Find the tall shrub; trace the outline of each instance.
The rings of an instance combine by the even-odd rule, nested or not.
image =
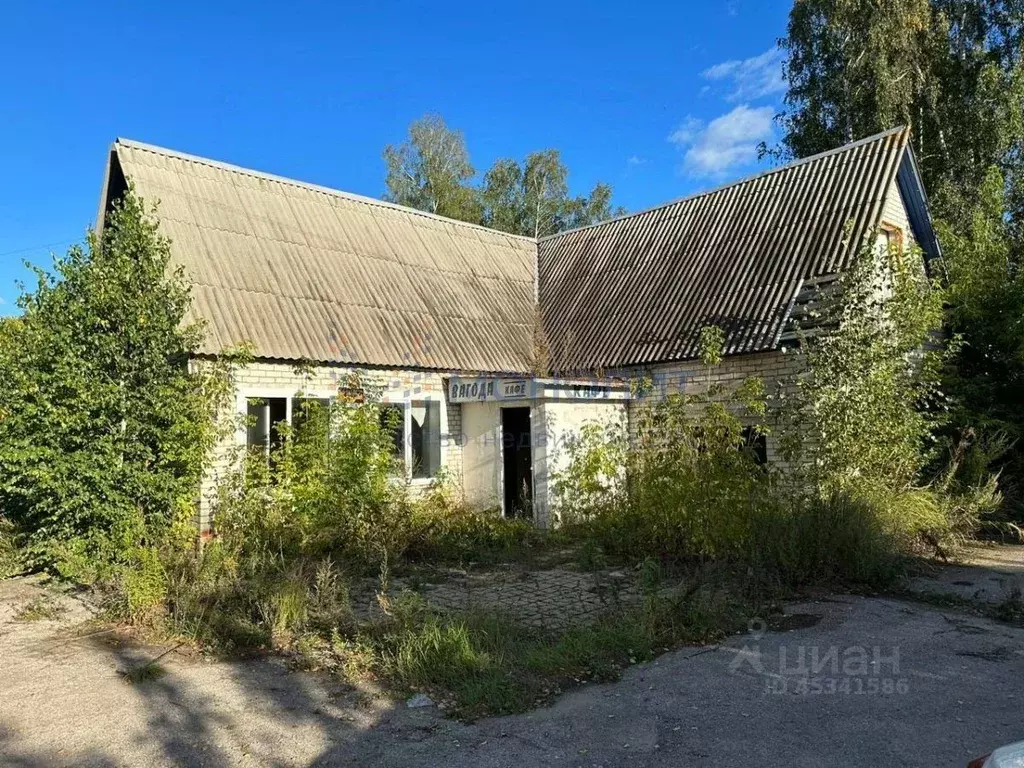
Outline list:
[[[577,524],[595,535],[607,552],[636,560],[650,556],[670,560],[738,555],[749,544],[750,520],[757,507],[773,498],[774,474],[758,463],[750,441],[764,431],[765,395],[763,380],[752,376],[734,389],[713,381],[715,367],[722,362],[724,338],[721,329],[709,325],[701,332],[701,361],[705,370],[690,383],[693,388],[636,405],[634,443],[628,446],[625,434],[593,427],[585,429],[570,447],[568,466],[552,480],[562,521]]]
[[[328,553],[341,554],[353,562],[387,568],[404,551],[411,523],[411,507],[403,469],[394,454],[394,412],[382,409],[376,391],[354,375],[326,407],[315,402],[304,404],[297,425],[278,425],[282,443],[267,457],[261,451],[244,457],[220,488],[214,511],[214,525],[222,543],[258,568],[263,568],[268,557],[286,560],[301,556],[322,556]]]
[[[108,215],[102,233],[89,232],[85,246],[75,246],[48,271],[35,268],[39,286],[18,299],[23,316],[5,326],[0,349],[0,507],[45,557],[50,544],[75,542],[78,550],[102,551],[111,558],[165,529],[194,499],[206,455],[213,439],[212,403],[223,387],[213,369],[191,373],[188,362],[200,339],[200,327],[184,322],[191,299],[180,269],[171,268],[169,241],[159,234],[152,209],[130,192]]]
[[[804,373],[795,381],[795,389],[781,394],[778,412],[782,442],[793,463],[810,471],[816,484],[846,485],[855,481],[879,482],[892,489],[912,486],[927,461],[935,422],[944,416],[945,403],[938,382],[945,346],[935,332],[941,326],[942,293],[927,277],[920,251],[894,246],[880,249],[873,245],[863,247],[851,268],[839,277],[837,289],[820,300],[815,332],[805,335],[795,353],[802,359]]]

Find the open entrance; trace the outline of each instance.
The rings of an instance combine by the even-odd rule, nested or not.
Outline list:
[[[523,517],[532,518],[532,455],[530,437],[530,407],[525,407],[501,409],[502,438],[504,481],[504,513],[506,517]]]

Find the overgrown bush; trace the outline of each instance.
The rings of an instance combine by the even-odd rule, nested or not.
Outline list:
[[[393,440],[376,397],[357,379],[351,380],[327,408],[312,402],[297,429],[281,423],[278,428],[282,441],[271,450],[269,457],[260,450],[240,455],[237,468],[221,483],[212,513],[219,542],[237,558],[243,570],[257,571],[268,561],[332,555],[351,564],[375,569],[396,562],[407,546],[411,524],[412,506],[408,490],[393,454]]]
[[[557,524],[570,526],[593,517],[603,509],[612,504],[621,490],[628,451],[627,437],[618,424],[605,424],[590,422],[582,425],[577,433],[569,436],[564,440],[565,468],[552,476],[552,491],[556,501],[553,517]]]
[[[478,510],[466,503],[452,478],[442,475],[437,479],[428,493],[414,502],[407,556],[411,560],[421,562],[448,563],[481,563],[523,557],[541,544],[542,535],[531,522],[520,518],[504,518],[498,510]]]
[[[108,214],[102,234],[89,232],[86,248],[75,246],[55,264],[54,274],[36,268],[38,288],[19,297],[20,318],[2,323],[0,349],[0,509],[25,532],[35,566],[51,567],[67,556],[69,569],[83,572],[131,560],[131,550],[156,536],[171,523],[177,505],[193,498],[207,453],[215,438],[211,416],[226,389],[216,367],[191,371],[187,361],[199,342],[200,328],[183,322],[191,300],[181,270],[170,269],[169,242],[158,233],[151,209],[130,193]]]
[[[441,477],[424,497],[414,498],[394,457],[392,430],[376,391],[354,376],[327,407],[311,401],[296,426],[278,425],[279,443],[269,451],[241,451],[235,469],[221,483],[212,509],[216,539],[198,552],[168,547],[160,550],[168,585],[166,603],[174,628],[219,646],[238,649],[248,645],[287,645],[307,629],[326,637],[333,632],[350,633],[355,624],[346,586],[351,579],[378,574],[382,604],[390,611],[388,592],[393,569],[410,560],[438,562],[479,562],[520,555],[538,542],[539,535],[531,524],[469,509],[448,479]]]
[[[1019,524],[1024,524],[1024,380],[1024,277],[1021,226],[1005,213],[1018,205],[1021,197],[1005,179],[1001,168],[989,167],[973,204],[937,223],[938,235],[943,248],[943,259],[935,266],[949,287],[947,322],[951,332],[963,339],[944,375],[944,382],[954,395],[952,451],[961,453],[962,466],[969,470],[968,483],[973,469],[1000,472],[999,484],[1010,512]]]
[[[788,589],[839,582],[879,585],[889,583],[899,572],[900,558],[928,541],[945,540],[949,522],[938,496],[924,489],[894,492],[882,486],[827,491],[799,488],[775,470],[758,464],[748,450],[737,418],[718,411],[709,426],[702,416],[689,414],[686,399],[673,397],[653,407],[652,423],[659,424],[658,436],[648,435],[628,463],[629,486],[573,526],[579,534],[597,543],[605,554],[634,563],[652,557],[673,569],[706,562],[731,563],[749,586]]]
[[[21,548],[18,543],[18,534],[12,522],[0,516],[0,579],[10,577],[20,572],[23,567]]]
[[[805,335],[793,353],[804,373],[798,377],[793,388],[780,391],[775,411],[783,453],[796,468],[803,470],[814,485],[854,485],[864,480],[898,489],[921,483],[921,473],[934,452],[934,433],[947,417],[948,403],[941,390],[939,373],[948,353],[946,344],[935,335],[941,326],[943,291],[928,281],[919,249],[883,248],[863,248],[848,271],[841,275],[832,293],[819,298],[814,319],[819,332]]]
[[[702,358],[707,368],[704,387],[698,392],[674,394],[637,406],[635,443],[628,449],[626,435],[587,427],[570,446],[569,468],[554,480],[558,495],[557,511],[565,524],[599,541],[605,553],[638,562],[650,557],[672,562],[746,558],[758,535],[756,522],[769,508],[782,507],[785,501],[777,490],[778,476],[768,468],[758,464],[750,441],[764,431],[765,396],[761,380],[750,378],[734,391],[710,382],[712,369],[721,359],[721,341],[715,328],[704,333]],[[622,463],[614,471],[610,456]]]
[[[690,391],[671,395],[636,409],[636,440],[627,451],[625,437],[588,428],[571,448],[571,467],[555,480],[561,517],[608,555],[636,562],[652,557],[673,566],[693,562],[729,562],[755,586],[786,589],[825,583],[887,584],[900,573],[904,556],[923,551],[944,553],[975,531],[981,518],[998,504],[994,480],[980,472],[972,483],[951,463],[937,476],[925,476],[935,454],[935,429],[943,423],[946,405],[937,381],[945,350],[932,335],[941,318],[941,295],[928,282],[916,252],[864,250],[853,268],[841,278],[835,300],[819,303],[818,334],[806,336],[796,353],[805,373],[770,397],[759,380],[750,378],[732,391],[714,382],[713,370],[722,360],[722,333],[716,328],[703,329],[700,348],[706,376]],[[751,437],[775,429],[788,467],[760,466],[750,446]],[[610,482],[610,456],[622,457],[625,482]]]

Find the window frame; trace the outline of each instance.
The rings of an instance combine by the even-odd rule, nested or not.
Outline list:
[[[414,387],[409,389],[390,389],[381,394],[380,405],[395,405],[403,407],[404,479],[413,486],[429,486],[448,462],[448,414],[447,401],[442,387],[436,390],[418,390]],[[437,401],[439,409],[439,454],[438,471],[433,476],[416,478],[412,477],[412,437],[411,422],[412,402]],[[236,388],[235,412],[244,418],[247,414],[248,401],[252,398],[268,399],[275,398],[285,398],[286,423],[293,424],[293,399],[300,397],[313,399],[336,398],[338,394],[337,387],[323,388],[312,387],[306,388],[271,386],[246,385]],[[247,429],[243,422],[236,430],[236,444],[247,447]]]
[[[283,399],[285,404],[285,421],[291,424],[291,401],[289,395],[283,394],[284,390],[263,389],[251,391],[247,389],[238,391],[236,399],[236,413],[241,417],[236,432],[236,442],[246,450],[257,447],[249,444],[249,400],[260,400],[269,401],[275,399]],[[269,459],[274,448],[273,433],[273,427],[276,422],[271,422],[268,426],[268,441],[261,446],[265,455]]]
[[[380,402],[382,406],[392,405],[403,407],[403,446],[404,472],[406,481],[414,486],[429,486],[448,462],[448,418],[447,403],[443,391],[395,392],[384,392]],[[412,438],[412,412],[413,402],[437,402],[439,410],[439,458],[437,471],[434,475],[425,477],[413,477]]]
[[[891,249],[894,248],[899,252],[904,251],[904,236],[902,227],[892,222],[883,219],[878,226],[878,234],[884,234],[887,239],[887,247]]]
[[[883,303],[889,300],[892,296],[894,289],[888,269],[888,258],[890,254],[903,254],[905,245],[903,229],[899,226],[887,220],[882,219],[875,232],[875,266],[877,285],[877,298]],[[884,237],[884,246],[881,241]]]
[[[245,419],[248,413],[248,400],[253,399],[261,399],[268,400],[282,397],[285,401],[285,422],[291,425],[293,417],[292,399],[299,396],[315,398],[320,397],[330,397],[334,395],[326,395],[316,394],[293,388],[250,386],[236,388],[236,414],[240,415]],[[239,425],[236,431],[236,442],[242,446],[248,446],[248,431],[244,423]]]

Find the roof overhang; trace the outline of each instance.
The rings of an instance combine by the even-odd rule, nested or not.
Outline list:
[[[912,145],[908,143],[897,173],[897,184],[904,203],[914,236],[928,260],[941,257],[941,248],[936,236],[928,204],[927,197],[920,171]]]

